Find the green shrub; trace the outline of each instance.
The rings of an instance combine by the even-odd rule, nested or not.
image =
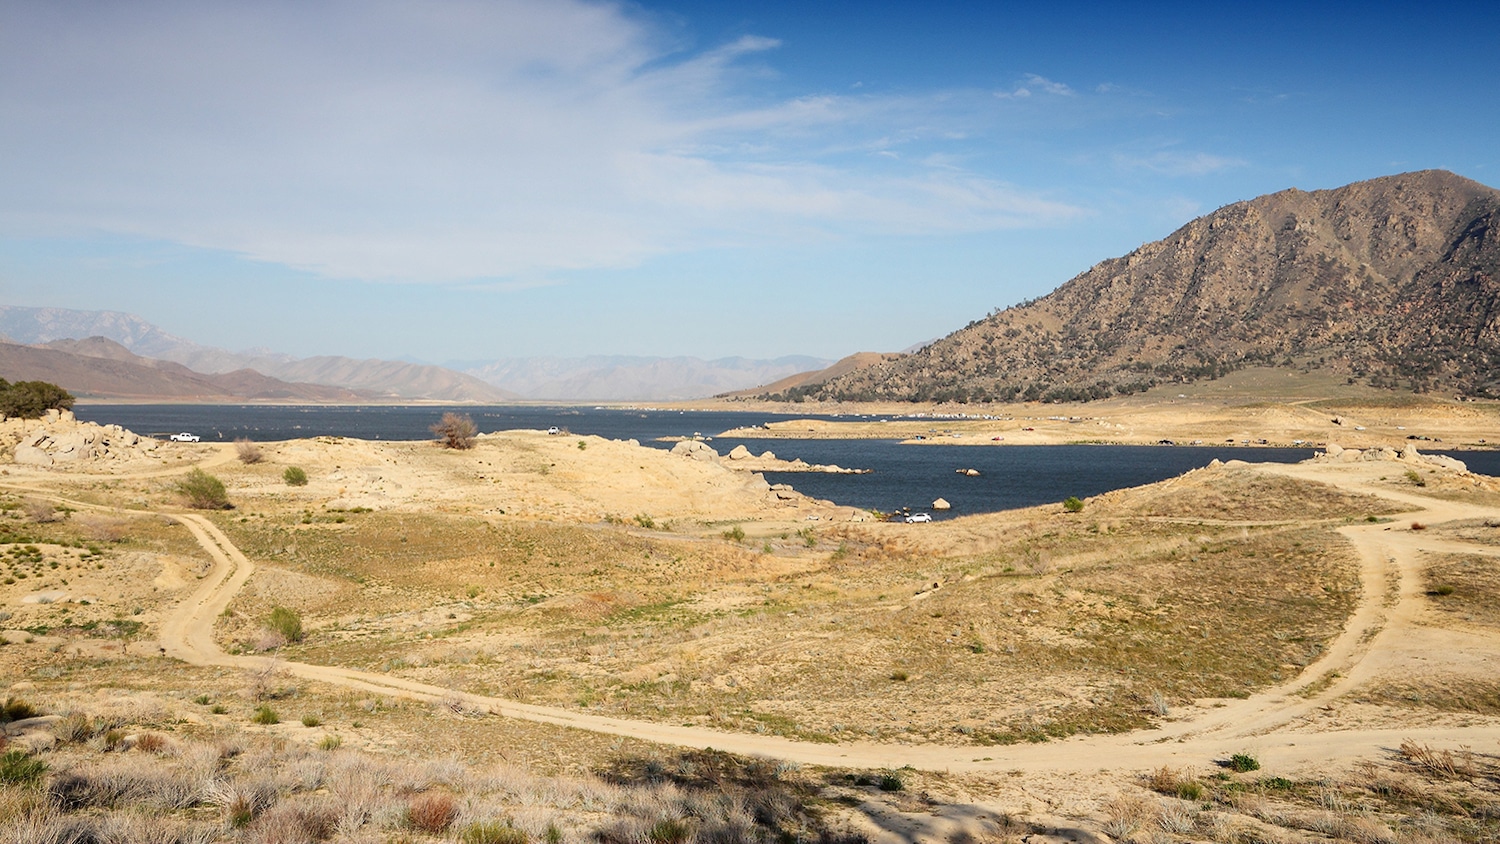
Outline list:
[[[20,698],[8,697],[0,707],[0,724],[39,716],[42,713]]]
[[[1228,761],[1227,766],[1230,770],[1240,773],[1250,772],[1260,769],[1260,763],[1254,756],[1243,753],[1237,753],[1232,755]]]
[[[307,714],[300,719],[302,724],[306,727],[313,728],[321,725],[321,719],[315,715]]]
[[[656,525],[653,518],[645,513],[634,515],[634,521],[641,527],[647,529],[653,529]]]
[[[0,784],[22,786],[33,786],[38,784],[47,767],[45,762],[30,757],[28,753],[22,750],[10,750],[0,757]]]
[[[725,539],[737,542],[743,541],[745,537],[745,533],[740,525],[736,525],[731,530],[725,531],[722,534]]]
[[[1429,592],[1430,595],[1439,596],[1448,596],[1453,594],[1456,590],[1454,586],[1449,584],[1443,584],[1435,587]]]
[[[305,486],[308,482],[307,474],[302,468],[293,466],[285,469],[283,473],[283,478],[286,484],[293,486]]]
[[[1413,484],[1420,487],[1425,487],[1426,483],[1419,473],[1414,469],[1406,469],[1405,476],[1408,481]]]
[[[63,388],[49,382],[37,381],[21,381],[12,383],[0,378],[0,416],[7,417],[38,418],[51,409],[70,409],[74,403],[74,397]]]
[[[277,606],[272,609],[267,623],[269,628],[279,634],[288,642],[300,642],[305,637],[300,616],[295,610],[281,606]]]
[[[328,734],[323,737],[319,743],[319,748],[326,751],[330,751],[339,748],[343,742],[342,737],[336,734]]]
[[[280,720],[276,713],[268,705],[262,705],[255,710],[251,718],[252,723],[264,725],[272,725],[280,723]]]
[[[647,838],[650,844],[685,844],[693,839],[693,830],[691,825],[686,819],[676,818],[662,819],[654,824],[647,834]]]
[[[898,792],[903,790],[905,785],[903,780],[899,773],[895,772],[889,772],[882,775],[878,781],[878,786],[882,791],[891,792]]]
[[[1066,512],[1073,513],[1081,512],[1084,507],[1084,502],[1076,497],[1070,496],[1064,500],[1063,505]]]
[[[508,824],[497,821],[483,821],[469,824],[460,832],[459,839],[462,844],[528,844],[528,837],[527,833]],[[555,827],[549,827],[549,832]]]
[[[231,508],[223,482],[199,468],[194,468],[189,474],[175,485],[176,491],[184,497],[190,507],[197,509],[211,509],[222,510]]]

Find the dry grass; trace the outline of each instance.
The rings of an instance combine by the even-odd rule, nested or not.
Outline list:
[[[154,754],[118,754],[74,742],[60,743],[40,755],[49,771],[40,787],[0,785],[0,842],[94,841],[145,842],[275,842],[419,840],[448,835],[474,842],[570,842],[628,840],[662,841],[863,840],[838,834],[812,805],[822,783],[775,765],[711,752],[693,752],[674,757],[615,755],[599,775],[540,776],[508,763],[472,767],[453,760],[384,759],[351,750],[324,751],[279,739],[242,737],[220,731],[217,735],[174,742]],[[115,720],[110,714],[82,714],[89,723]]]
[[[1401,680],[1386,680],[1363,687],[1350,698],[1357,702],[1372,703],[1403,708],[1415,707],[1446,712],[1460,712],[1487,715],[1500,715],[1500,683],[1492,680],[1434,675],[1413,677]]]
[[[1403,505],[1371,495],[1358,495],[1324,484],[1265,474],[1247,468],[1222,467],[1193,471],[1179,478],[1120,494],[1106,495],[1105,514],[1197,519],[1216,519],[1240,521],[1305,521],[1331,519],[1360,519],[1402,511]]]
[[[230,645],[257,647],[258,624],[279,597],[300,596],[308,640],[284,649],[289,658],[390,671],[474,693],[824,741],[868,738],[992,744],[1143,727],[1177,699],[1241,695],[1295,675],[1337,630],[1354,597],[1354,567],[1341,539],[1326,528],[1201,526],[1127,520],[1060,525],[1025,512],[976,520],[945,548],[927,548],[886,525],[825,529],[812,549],[792,535],[771,555],[715,541],[637,536],[620,527],[551,525],[397,513],[356,513],[343,523],[287,518],[220,520],[237,544],[266,566],[220,626]],[[271,589],[278,566],[318,578]],[[888,678],[904,671],[909,681],[895,686]]]
[[[1431,563],[1423,573],[1423,584],[1428,595],[1428,606],[1447,622],[1457,621],[1489,628],[1500,628],[1500,566],[1493,555],[1472,554],[1468,555],[1428,555]]]
[[[1470,844],[1500,840],[1500,759],[1460,749],[1434,748],[1407,741],[1390,757],[1379,762],[1363,761],[1344,774],[1297,780],[1272,775],[1216,773],[1203,778],[1187,771],[1164,768],[1152,774],[1142,784],[1167,798],[1153,803],[1123,796],[1105,806],[1106,832],[1123,839],[1150,841],[1152,826],[1176,840],[1189,839],[1219,842],[1328,840],[1366,844],[1396,844],[1400,842],[1448,842]]]

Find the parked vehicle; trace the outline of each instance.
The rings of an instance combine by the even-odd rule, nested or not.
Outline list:
[[[932,521],[932,516],[927,513],[918,513],[907,516],[905,520],[906,523],[928,523]]]
[[[547,433],[549,435],[558,435],[561,433],[559,428],[556,426],[552,426],[548,428]]]
[[[182,432],[170,435],[169,440],[176,442],[199,442],[201,438],[198,435],[187,432]]]

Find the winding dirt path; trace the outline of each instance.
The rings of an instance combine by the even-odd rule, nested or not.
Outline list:
[[[367,671],[224,653],[213,640],[214,621],[256,570],[254,564],[208,519],[198,513],[160,513],[185,525],[215,564],[210,573],[161,625],[161,643],[167,655],[191,664],[262,671],[270,668],[309,680],[370,692],[489,712],[496,715],[679,746],[702,747],[818,765],[879,768],[909,765],[918,769],[962,772],[1146,770],[1163,765],[1203,765],[1234,752],[1249,751],[1281,769],[1374,755],[1407,739],[1428,743],[1461,742],[1474,747],[1500,742],[1500,726],[1309,731],[1296,723],[1370,678],[1382,662],[1371,658],[1413,625],[1421,608],[1421,553],[1431,551],[1500,554],[1500,549],[1440,539],[1400,524],[1362,524],[1340,528],[1360,555],[1361,598],[1341,632],[1319,659],[1290,682],[1149,730],[1122,735],[1080,737],[1034,745],[971,747],[861,743],[825,744],[602,716],[478,695]],[[1345,477],[1316,464],[1272,465],[1262,469],[1407,502],[1428,524],[1496,515],[1493,509],[1400,493]],[[1392,577],[1399,583],[1395,596],[1387,588]],[[70,501],[90,509],[110,509]]]

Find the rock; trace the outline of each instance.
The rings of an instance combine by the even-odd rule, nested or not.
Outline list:
[[[1388,447],[1382,447],[1379,452],[1379,459],[1389,461],[1398,459],[1399,457],[1398,453],[1393,449]]]
[[[1414,443],[1408,442],[1405,445],[1401,454],[1401,459],[1413,462],[1421,461],[1422,457],[1419,452]]]
[[[742,444],[734,447],[727,456],[729,460],[743,460],[753,457],[752,453]]]
[[[943,510],[945,511],[951,509],[951,504],[945,498],[939,498],[932,502],[932,509],[937,510]]]
[[[694,440],[683,440],[673,446],[671,453],[706,462],[719,462],[720,456],[713,448],[702,442]]]
[[[1354,449],[1343,449],[1339,454],[1337,458],[1339,462],[1343,462],[1347,463],[1356,462],[1362,459],[1363,454],[1360,450]]]
[[[776,455],[769,450],[763,452],[760,456],[762,460],[773,461],[777,459]]]
[[[1326,448],[1325,452],[1328,457],[1336,459],[1343,453],[1344,449],[1335,443],[1329,442]]]
[[[14,462],[23,465],[32,465],[48,467],[54,464],[51,455],[38,447],[27,445],[18,445],[15,450],[14,457]]]
[[[970,477],[977,477],[981,475],[979,470],[972,468],[960,469],[956,470],[956,473]]]

